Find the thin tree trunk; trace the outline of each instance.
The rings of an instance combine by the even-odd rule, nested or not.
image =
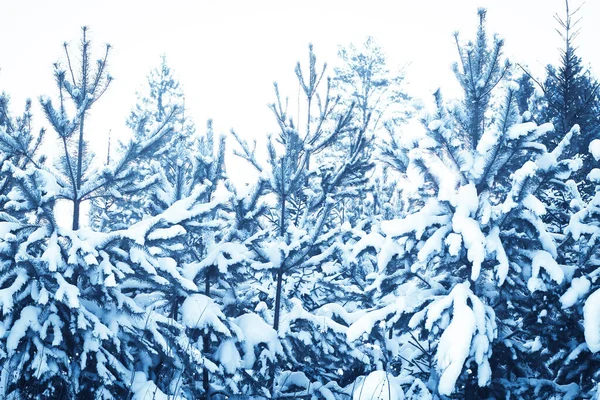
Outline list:
[[[209,390],[209,371],[206,365],[203,369],[203,388],[206,396],[208,396]],[[206,331],[203,335],[203,350],[205,357],[210,351],[210,333]],[[210,298],[210,270],[207,270],[205,281],[205,295]]]
[[[280,265],[277,270],[276,283],[276,293],[275,306],[273,328],[277,333],[278,330],[280,317],[281,299],[282,286],[283,276],[283,265]],[[285,223],[286,201],[286,195],[282,196],[281,205],[280,226],[279,233],[280,238],[283,238],[285,231]]]
[[[73,230],[77,230],[79,229],[80,211],[80,202],[78,199],[74,199],[73,202],[73,215],[72,228]]]
[[[277,270],[276,293],[275,306],[275,310],[273,328],[276,332],[278,331],[280,318],[281,298],[282,287],[283,275],[283,269],[281,265]]]

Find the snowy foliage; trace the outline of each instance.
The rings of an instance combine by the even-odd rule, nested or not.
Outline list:
[[[430,390],[441,395],[477,396],[503,396],[509,388],[503,387],[501,371],[511,367],[505,353],[526,357],[537,348],[525,344],[532,339],[513,322],[530,318],[529,297],[564,282],[567,271],[556,262],[557,244],[542,219],[545,209],[538,197],[543,184],[564,182],[578,165],[564,158],[565,150],[580,131],[575,126],[554,149],[548,149],[535,143],[553,129],[549,124],[539,125],[518,114],[515,94],[519,87],[505,79],[509,65],[501,61],[502,41],[496,38],[489,48],[485,30],[485,11],[479,11],[480,24],[475,41],[459,47],[460,63],[455,66],[455,72],[464,92],[464,100],[446,105],[436,92],[436,112],[422,118],[428,138],[388,151],[389,155],[398,155],[396,165],[405,170],[419,171],[418,183],[423,202],[412,209],[405,218],[383,222],[371,235],[381,235],[378,251],[378,275],[368,289],[381,299],[378,307],[364,315],[356,324],[371,320],[363,329],[366,334],[379,330],[385,339],[380,345],[387,353],[388,362],[396,362],[427,382]]]
[[[58,98],[41,97],[41,104],[59,152],[48,160],[39,152],[48,135],[33,132],[30,101],[20,117],[10,115],[8,95],[0,95],[0,366],[0,399],[166,399],[272,398],[382,400],[597,398],[600,394],[600,172],[600,141],[593,139],[592,120],[568,114],[576,101],[562,92],[563,111],[553,115],[541,106],[527,78],[512,79],[514,68],[502,57],[503,41],[486,33],[486,10],[478,10],[479,24],[474,41],[465,43],[455,34],[459,62],[453,68],[463,96],[447,102],[437,90],[433,108],[401,125],[412,106],[400,85],[404,77],[390,74],[382,50],[369,38],[361,50],[351,46],[339,50],[343,63],[330,78],[309,46],[308,64],[295,67],[301,98],[297,114],[288,112],[288,103],[275,83],[275,102],[270,105],[278,131],[267,136],[266,157],[260,159],[258,148],[234,132],[235,150],[259,176],[247,187],[236,187],[226,178],[224,137],[216,137],[210,120],[202,133],[185,114],[183,91],[165,60],[152,73],[127,122],[135,134],[101,161],[89,150],[88,116],[112,80],[106,69],[110,45],[96,65],[90,62],[91,45],[84,27],[78,59],[65,44],[65,64],[54,67]],[[579,74],[579,65],[567,38],[563,64]],[[73,216],[66,227],[58,203],[72,204]],[[596,81],[578,76],[576,90],[595,98],[584,86]],[[557,90],[566,69],[549,77],[550,89]]]

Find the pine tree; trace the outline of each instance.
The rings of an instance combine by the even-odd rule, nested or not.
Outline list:
[[[28,164],[32,163],[39,166],[44,163],[46,157],[37,155],[44,138],[45,130],[41,129],[37,134],[32,131],[32,124],[31,101],[27,100],[23,114],[16,119],[12,117],[9,108],[9,96],[4,93],[0,95],[0,129],[2,129],[0,139],[0,166],[6,162],[17,166],[22,169],[26,168]],[[4,210],[6,204],[9,199],[7,196],[11,189],[14,183],[14,177],[10,174],[8,170],[0,170],[0,209]]]
[[[319,283],[330,278],[332,274],[326,267],[336,263],[336,238],[339,228],[330,223],[332,210],[337,200],[357,193],[354,189],[365,183],[365,172],[372,166],[364,150],[368,142],[364,126],[354,125],[352,108],[341,108],[340,100],[331,96],[331,79],[324,80],[325,68],[318,70],[315,53],[310,45],[308,70],[304,72],[299,62],[295,71],[305,99],[306,119],[297,127],[290,116],[275,84],[276,102],[270,106],[281,130],[275,138],[268,138],[268,163],[265,167],[259,163],[251,146],[236,135],[241,148],[239,154],[260,172],[259,184],[239,201],[240,223],[249,213],[253,221],[248,221],[250,237],[244,242],[252,253],[253,261],[247,271],[258,279],[257,288],[268,295],[256,306],[281,338],[280,362],[274,358],[264,368],[271,383],[262,387],[273,395],[282,391],[310,390],[316,393],[332,390],[324,384],[333,378],[350,351],[343,337],[344,327],[332,321],[333,315],[319,314],[318,306],[331,302],[331,296],[326,302]],[[320,163],[316,156],[327,152],[344,133],[350,135],[352,142],[342,160]],[[283,386],[270,387],[273,383],[284,382],[290,373],[306,373],[301,381],[310,382],[310,387],[303,388]],[[322,93],[319,89],[322,82],[326,85]],[[313,339],[308,342],[304,329]],[[255,208],[248,210],[250,204]]]
[[[495,36],[490,47],[485,27],[486,10],[480,9],[476,40],[464,45],[456,38],[460,62],[453,68],[465,95],[461,100],[446,105],[437,91],[435,113],[423,119],[427,136],[416,139],[406,148],[389,149],[388,154],[398,156],[396,163],[402,170],[411,169],[421,172],[419,184],[422,201],[414,203],[405,218],[383,222],[356,251],[376,246],[378,274],[368,290],[380,301],[376,310],[371,311],[352,325],[350,339],[358,339],[363,332],[381,340],[378,344],[387,352],[377,357],[390,368],[399,363],[412,374],[414,382],[427,382],[428,389],[436,396],[458,395],[464,398],[504,397],[513,389],[509,382],[518,381],[520,377],[536,377],[530,367],[533,339],[530,335],[528,323],[537,312],[536,301],[542,301],[546,287],[564,282],[565,272],[556,262],[557,247],[541,218],[546,210],[538,198],[541,187],[551,181],[562,181],[578,164],[563,157],[576,130],[571,130],[551,152],[538,141],[553,128],[551,124],[538,125],[518,112],[516,84],[507,81],[510,65],[502,60],[503,41]]]
[[[359,48],[352,44],[339,49],[338,54],[340,61],[340,66],[336,67],[333,80],[335,91],[341,95],[341,100],[348,106],[352,103],[357,123],[362,126],[368,126],[369,132],[377,132],[387,125],[397,126],[411,116],[410,98],[406,93],[403,86],[405,78],[402,73],[392,73],[389,69],[387,59],[382,49],[372,37],[367,37],[363,44]]]
[[[55,203],[61,199],[80,204],[95,198],[114,198],[116,192],[131,185],[136,176],[135,169],[139,161],[164,153],[165,139],[172,130],[168,126],[170,115],[149,134],[136,138],[108,165],[96,167],[91,153],[87,151],[83,123],[90,108],[106,89],[110,79],[106,74],[107,56],[99,61],[91,73],[88,30],[83,28],[80,75],[75,76],[68,50],[65,45],[69,72],[62,71],[57,64],[55,74],[59,90],[58,108],[47,98],[42,99],[43,109],[62,146],[63,152],[54,167],[42,163],[35,153],[40,143],[29,127],[29,113],[22,119],[9,118],[4,100],[0,136],[2,161],[3,211],[0,215],[0,279],[3,283],[0,318],[3,331],[0,347],[4,367],[0,376],[1,398],[69,399],[82,398],[112,399],[151,395],[198,398],[206,394],[199,377],[204,369],[219,370],[221,363],[209,360],[214,354],[205,352],[198,337],[203,332],[219,342],[232,335],[224,316],[190,279],[184,277],[185,267],[192,261],[185,247],[198,241],[219,225],[211,222],[229,197],[217,194],[216,183],[222,176],[223,140],[216,146],[211,135],[199,140],[191,184],[159,214],[141,221],[127,229],[100,233],[81,226],[81,214],[73,213],[72,229],[58,225],[55,213]],[[75,117],[67,117],[67,99],[74,103]],[[206,306],[198,311],[198,304]]]
[[[528,98],[530,109],[536,119],[553,123],[556,130],[541,142],[549,148],[556,146],[575,124],[580,127],[581,135],[572,145],[568,155],[573,158],[576,154],[581,160],[583,166],[573,177],[579,186],[582,195],[587,199],[594,195],[594,186],[587,183],[586,177],[594,166],[587,150],[590,142],[600,135],[600,124],[597,119],[600,114],[600,85],[584,65],[583,61],[577,54],[576,39],[579,34],[577,15],[579,8],[572,12],[568,0],[564,2],[566,7],[565,18],[556,14],[555,19],[559,25],[558,32],[564,44],[560,51],[560,59],[558,65],[547,65],[546,70],[546,79],[541,83],[526,72],[522,80],[525,84],[522,88],[524,100]],[[567,201],[561,201],[550,194],[548,219],[562,231],[568,223],[568,216],[562,211],[568,207]],[[538,98],[532,89],[532,80],[541,88],[543,95]]]
[[[579,191],[575,181],[571,180],[567,184],[573,198],[570,209],[571,213],[569,224],[563,233],[560,250],[563,258],[570,269],[565,285],[555,290],[551,295],[558,311],[553,319],[557,325],[548,335],[552,341],[552,346],[548,346],[550,351],[550,361],[545,363],[547,368],[552,374],[551,382],[556,387],[572,388],[582,397],[592,397],[598,390],[597,383],[600,368],[598,331],[599,333],[597,300],[599,287],[596,277],[599,251],[598,240],[598,206],[600,199],[600,187],[598,181],[600,170],[593,167],[587,178],[591,184],[595,185],[595,196],[586,201]],[[597,162],[600,158],[600,140],[594,139],[589,148],[592,158]]]
[[[95,227],[100,230],[111,229],[123,229],[149,215],[154,216],[165,210],[168,206],[185,196],[184,192],[197,182],[190,183],[194,161],[191,148],[198,145],[194,141],[195,126],[185,114],[185,102],[183,91],[172,70],[167,63],[166,57],[162,55],[160,65],[152,70],[148,77],[147,93],[138,92],[138,99],[127,121],[127,126],[133,130],[134,140],[142,143],[152,137],[154,127],[163,125],[170,130],[163,140],[166,142],[162,149],[152,157],[138,160],[132,186],[108,194],[112,198],[107,203],[106,198],[97,198],[91,210],[91,218]],[[122,145],[120,151],[124,150]]]
[[[415,110],[414,103],[405,90],[405,75],[400,71],[391,71],[388,60],[383,50],[372,37],[367,37],[359,47],[352,44],[338,48],[339,65],[335,69],[335,74],[332,80],[335,92],[346,107],[352,106],[355,123],[365,127],[368,136],[372,138],[367,149],[370,154],[377,156],[377,151],[390,131],[397,130],[411,117]],[[387,168],[385,164],[379,164],[375,170],[372,179],[359,190],[363,191],[352,199],[345,199],[336,206],[333,212],[337,215],[340,224],[348,221],[354,225],[362,218],[367,218],[382,211],[385,203],[380,197],[393,196],[392,182],[401,179],[394,171]],[[337,147],[344,149],[350,139],[342,136]],[[386,182],[387,188],[382,188],[382,182]]]

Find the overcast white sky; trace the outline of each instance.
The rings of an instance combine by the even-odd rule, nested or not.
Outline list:
[[[273,100],[272,81],[281,81],[283,91],[294,98],[297,89],[293,72],[295,62],[306,58],[308,42],[313,42],[319,60],[335,62],[337,45],[361,41],[368,35],[374,36],[385,49],[392,64],[405,65],[413,94],[426,97],[439,85],[451,92],[453,80],[450,65],[457,59],[452,33],[457,29],[466,38],[471,38],[477,23],[476,10],[481,5],[488,9],[489,31],[499,33],[506,41],[505,53],[514,61],[528,64],[535,73],[541,73],[543,65],[558,60],[558,48],[561,44],[552,14],[564,14],[564,0],[364,0],[241,1],[154,1],[78,1],[42,1],[25,0],[0,2],[0,89],[11,94],[14,112],[20,111],[25,97],[37,98],[41,94],[55,95],[51,64],[62,57],[62,42],[67,41],[77,46],[82,25],[91,26],[91,38],[97,47],[96,57],[100,57],[101,45],[107,42],[114,45],[109,68],[116,81],[94,109],[90,121],[90,134],[97,138],[99,155],[103,153],[101,144],[110,128],[115,136],[126,134],[124,122],[135,101],[135,91],[143,84],[150,69],[158,63],[160,54],[165,53],[183,85],[186,95],[186,104],[198,127],[202,128],[207,118],[214,118],[217,130],[225,134],[232,127],[245,136],[260,136],[270,129],[272,117],[266,105]],[[580,56],[593,67],[600,68],[600,53],[595,42],[600,36],[600,0],[588,0],[580,11],[581,33],[577,41]],[[579,6],[582,0],[571,0],[572,9]],[[43,121],[36,100],[37,121]]]

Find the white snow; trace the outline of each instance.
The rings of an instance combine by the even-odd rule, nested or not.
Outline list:
[[[352,400],[404,400],[404,394],[400,385],[395,377],[391,374],[385,371],[373,371],[362,380],[362,382],[354,388]]]
[[[147,240],[165,240],[172,239],[176,237],[184,235],[187,233],[184,227],[180,225],[174,225],[167,228],[162,228],[156,229],[151,232],[147,235]]]
[[[61,301],[66,297],[66,301],[67,305],[71,308],[79,308],[79,289],[78,287],[67,282],[60,273],[55,273],[56,280],[59,286],[55,293],[56,300]]]
[[[590,142],[588,151],[592,154],[593,158],[597,161],[600,160],[600,139],[595,139]]]
[[[461,373],[465,362],[470,355],[474,356],[479,368],[478,380],[480,387],[488,384],[491,377],[491,371],[488,359],[490,355],[490,343],[496,336],[495,318],[493,310],[487,306],[470,290],[469,283],[466,282],[455,286],[448,295],[440,297],[428,306],[427,311],[426,329],[434,332],[439,328],[444,329],[438,344],[436,356],[437,366],[441,373],[438,389],[441,394],[449,395],[453,392],[457,380]],[[450,322],[447,313],[443,313],[452,306],[452,316]],[[409,323],[409,327],[415,328],[414,316]],[[438,321],[438,326],[433,325]]]
[[[302,388],[307,390],[311,387],[311,382],[303,372],[298,371],[294,372],[290,371],[285,371],[278,376],[277,381],[277,390],[280,392],[284,392],[293,387]]]
[[[200,262],[187,265],[184,272],[185,277],[191,280],[195,279],[196,275],[205,268],[212,265],[217,266],[220,273],[227,273],[229,266],[234,265],[246,259],[248,249],[242,243],[227,242],[218,245],[210,249],[208,255]]]
[[[462,371],[463,366],[470,353],[471,347],[471,342],[476,329],[476,319],[473,311],[467,304],[467,294],[468,286],[464,285],[459,285],[452,290],[453,309],[452,320],[440,338],[436,355],[436,360],[438,368],[442,372],[439,380],[438,389],[441,394],[450,396],[454,390],[456,382]]]
[[[418,254],[418,259],[420,262],[424,262],[433,255],[442,251],[443,247],[443,243],[446,236],[451,230],[450,224],[439,228],[430,236],[419,251]]]
[[[401,236],[411,232],[415,232],[416,239],[420,239],[427,228],[433,225],[447,223],[450,219],[441,209],[439,203],[434,200],[429,200],[423,208],[418,212],[410,215],[403,219],[396,219],[381,222],[381,230],[388,236]]]
[[[588,177],[588,179],[596,183],[599,183],[600,181],[600,169],[598,168],[593,168],[589,173],[587,177]]]
[[[540,351],[543,347],[539,336],[536,336],[534,340],[525,343],[522,345],[530,350],[528,351],[532,353]]]
[[[242,361],[241,357],[236,347],[235,341],[231,339],[225,339],[219,346],[215,354],[215,359],[219,361],[227,374],[234,374],[242,365],[241,361]]]
[[[152,380],[148,380],[145,373],[139,371],[135,372],[133,381],[131,387],[133,394],[132,400],[150,400],[148,399],[157,400],[186,400],[179,395],[168,395],[161,391]]]
[[[255,349],[258,345],[262,343],[266,344],[269,351],[268,357],[273,360],[277,354],[282,354],[283,350],[277,334],[274,329],[270,326],[258,315],[254,313],[247,313],[235,319],[235,323],[240,329],[243,335],[242,342],[242,347],[244,352],[243,359],[243,368],[252,369],[256,360]]]
[[[459,254],[460,250],[462,247],[462,236],[459,234],[453,233],[451,233],[446,236],[445,242],[448,247],[448,251],[451,256],[455,256]]]
[[[542,216],[546,213],[546,209],[543,203],[532,194],[528,194],[523,201],[523,205],[528,209],[538,216]]]
[[[0,239],[5,240],[6,240],[7,235],[10,235],[10,237],[14,237],[13,231],[16,230],[21,227],[21,224],[13,222],[0,222]]]
[[[26,306],[21,312],[19,319],[15,321],[10,330],[6,342],[6,346],[7,350],[12,352],[17,349],[20,341],[26,334],[28,329],[40,332],[41,327],[38,320],[41,311],[39,308],[32,306]]]
[[[112,273],[106,277],[104,281],[104,285],[107,287],[116,287],[117,285],[115,277],[116,276]]]
[[[196,328],[204,330],[210,328],[229,336],[232,334],[222,321],[226,319],[219,307],[212,299],[202,294],[194,294],[186,298],[180,309],[183,323],[190,328]]]
[[[548,122],[542,124],[537,127],[535,136],[539,138],[540,137],[544,136],[548,133],[554,131],[554,126],[552,123]],[[524,115],[525,117],[525,112]]]
[[[477,145],[477,151],[480,156],[485,156],[492,148],[498,144],[498,140],[500,136],[500,132],[496,129],[489,129],[491,130],[486,130],[479,141]],[[482,157],[478,157],[478,160],[484,161]]]
[[[583,308],[584,324],[584,336],[589,349],[593,353],[600,351],[600,289],[597,290],[588,297]]]
[[[198,289],[194,282],[181,276],[177,268],[177,263],[174,259],[167,257],[162,257],[157,259],[158,264],[157,267],[161,270],[166,272],[170,275],[176,280],[186,289],[192,291],[197,291]]]
[[[552,280],[559,284],[563,282],[564,278],[564,271],[556,262],[552,254],[544,250],[539,250],[532,253],[532,275],[528,282],[528,287],[531,292],[538,290],[545,290],[545,286],[542,281],[538,278],[540,270],[543,267],[546,271]]]
[[[8,287],[0,290],[0,303],[2,306],[2,313],[5,315],[9,314],[12,310],[14,305],[14,296],[27,282],[29,278],[25,271],[19,269],[15,278],[12,284]]]
[[[505,280],[508,275],[509,267],[509,261],[502,243],[499,236],[499,229],[496,225],[490,232],[486,239],[486,251],[490,254],[495,254],[495,257],[498,262],[498,265],[496,271],[496,276],[497,276],[499,285],[503,285]]]
[[[432,131],[435,131],[439,129],[442,125],[442,121],[438,120],[432,120],[428,125],[428,129]]]
[[[465,185],[460,187],[457,191],[456,196],[452,200],[453,205],[456,207],[456,213],[465,216],[470,216],[474,215],[477,211],[479,204],[479,198],[476,186],[472,183]]]
[[[359,319],[350,325],[347,331],[347,337],[349,344],[359,339],[364,334],[370,334],[374,326],[381,321],[385,320],[387,316],[399,310],[401,311],[403,307],[402,297],[399,297],[397,302],[388,305],[379,309],[373,310],[368,312]]]
[[[433,400],[433,396],[429,391],[426,384],[422,382],[419,378],[415,378],[411,386],[408,390],[405,395],[407,400]]]
[[[471,279],[474,281],[478,279],[481,269],[481,265],[485,258],[486,253],[485,248],[486,239],[481,230],[478,222],[472,218],[466,217],[457,212],[452,219],[452,224],[454,232],[461,234],[463,239],[464,245],[467,250],[467,259],[472,262]]]
[[[532,122],[523,122],[525,123],[516,124],[510,127],[507,135],[509,139],[513,140],[518,139],[529,134],[529,133],[533,132],[538,128],[536,123]]]
[[[575,278],[571,281],[571,285],[565,293],[560,297],[560,301],[563,309],[571,307],[577,303],[581,299],[585,297],[590,289],[591,283],[586,277],[582,276],[582,277]]]

